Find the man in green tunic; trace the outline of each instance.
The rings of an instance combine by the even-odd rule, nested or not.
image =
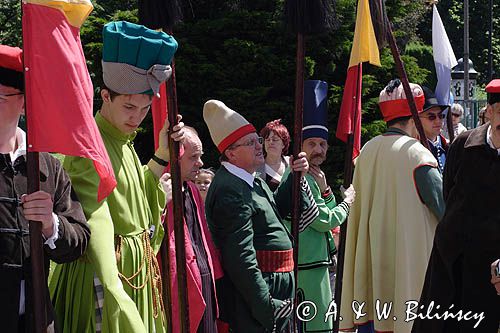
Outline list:
[[[114,169],[118,187],[104,200],[98,203],[97,198],[98,177],[88,159],[73,157],[65,157],[64,165],[72,180],[93,234],[84,259],[70,264],[56,266],[50,285],[51,293],[58,319],[58,325],[62,332],[164,332],[166,327],[161,296],[161,281],[156,257],[164,232],[160,222],[161,213],[166,200],[160,177],[169,158],[167,146],[167,124],[160,134],[159,147],[151,161],[145,166],[141,165],[132,143],[137,130],[150,108],[153,92],[157,94],[159,84],[170,76],[171,70],[169,65],[178,45],[170,35],[126,22],[111,22],[103,28],[103,75],[105,86],[101,91],[103,103],[95,118]],[[174,130],[171,137],[179,141],[183,136],[181,122]]]
[[[302,150],[306,153],[309,164],[309,171],[305,177],[312,191],[313,196],[319,211],[319,215],[304,231],[299,234],[299,253],[298,296],[298,302],[305,301],[313,302],[316,307],[315,316],[310,318],[306,321],[301,322],[303,332],[331,332],[333,328],[333,319],[331,315],[325,317],[329,311],[329,307],[332,301],[332,295],[328,267],[332,263],[332,259],[335,249],[331,230],[345,221],[349,212],[350,206],[354,199],[354,190],[351,186],[346,192],[346,198],[338,206],[332,192],[327,183],[324,172],[320,169],[320,165],[326,160],[326,153],[328,148],[327,99],[327,83],[322,81],[305,81],[304,92],[304,121]],[[286,221],[287,228],[291,228],[290,222]]]
[[[229,322],[233,332],[281,332],[289,321],[294,290],[292,241],[290,234],[284,225],[282,218],[291,212],[291,189],[292,177],[286,178],[274,194],[263,180],[254,176],[255,172],[264,162],[262,138],[257,135],[255,128],[240,115],[219,101],[211,100],[205,103],[203,114],[213,140],[221,154],[222,166],[217,172],[209,189],[206,200],[206,209],[207,221],[216,246],[220,249],[224,276],[221,288],[217,290],[223,319]],[[302,179],[302,221],[311,222],[317,215],[317,208],[307,195],[308,189],[307,182]],[[292,170],[304,173],[308,171],[308,164],[304,153],[300,153],[297,160],[291,162]],[[301,230],[308,225],[300,225]]]

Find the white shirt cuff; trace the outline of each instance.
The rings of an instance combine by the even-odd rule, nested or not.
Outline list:
[[[47,239],[44,244],[49,246],[49,248],[53,250],[56,248],[56,244],[55,243],[58,238],[59,238],[58,234],[59,226],[59,221],[60,223],[58,216],[54,213],[52,213],[53,221],[53,232],[51,237],[47,238]]]

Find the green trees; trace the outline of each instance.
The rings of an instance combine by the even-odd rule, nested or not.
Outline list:
[[[485,84],[489,80],[488,75],[488,46],[490,17],[489,0],[469,0],[469,33],[470,37],[469,44],[470,59],[474,62],[475,69],[480,73],[478,79],[480,84]],[[463,48],[464,44],[463,39],[463,1],[449,0],[440,0],[437,6],[457,58],[461,58],[463,54]],[[493,57],[494,71],[496,67],[497,78],[500,70],[500,2],[493,0],[492,2],[493,6],[492,10],[493,18],[493,53]],[[431,30],[425,27],[431,27],[432,18],[430,14],[421,23],[418,31],[422,38],[430,43],[431,39]]]
[[[282,20],[283,0],[191,0],[185,5],[183,22],[174,27],[174,35],[180,44],[176,57],[176,66],[179,110],[187,124],[194,126],[199,132],[205,147],[204,162],[210,166],[218,166],[218,153],[213,145],[202,117],[202,109],[205,101],[212,98],[219,99],[245,116],[259,129],[272,119],[281,118],[291,131],[293,123],[295,64],[295,37],[285,30]],[[344,155],[344,144],[334,138],[353,36],[357,0],[336,0],[337,29],[327,34],[306,37],[306,79],[320,79],[329,82],[329,107],[330,149],[325,169],[330,181],[341,178]],[[435,78],[431,44],[431,8],[422,1],[400,0],[386,0],[387,12],[393,24],[395,33],[410,80],[434,88]],[[102,42],[101,29],[107,21],[121,19],[137,22],[137,5],[135,0],[93,0],[95,9],[81,30],[82,42],[96,93],[95,110],[100,106],[98,91],[102,84],[100,63]],[[381,54],[382,68],[364,65],[363,88],[363,143],[384,130],[377,104],[378,94],[388,81],[397,76],[392,57],[388,49],[382,49]],[[471,55],[477,69],[484,74],[486,40],[484,12],[487,1],[471,1]],[[0,42],[13,45],[20,43],[19,1],[0,3]],[[461,1],[441,0],[438,6],[458,58],[463,44],[460,30],[461,20]],[[147,118],[136,140],[137,150],[144,161],[153,153],[152,120]],[[494,47],[498,51],[500,41],[495,38]],[[496,64],[499,60],[500,53],[496,52]]]

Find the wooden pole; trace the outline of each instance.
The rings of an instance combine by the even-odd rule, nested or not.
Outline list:
[[[171,139],[169,134],[169,145],[172,187],[172,196],[174,210],[173,214],[174,218],[174,230],[176,254],[177,281],[178,285],[178,296],[181,332],[186,333],[190,332],[189,312],[189,305],[187,299],[187,286],[186,263],[184,228],[184,205],[182,191],[182,185],[179,161],[179,153],[180,143]],[[168,117],[170,125],[169,129],[169,133],[173,133],[173,127],[178,124],[178,110],[176,90],[175,60],[172,60],[172,75],[169,81],[167,81],[167,89]]]
[[[356,89],[357,89],[356,98],[354,105],[352,126],[351,127],[353,132],[348,134],[344,165],[344,173],[343,186],[346,190],[351,185],[353,177],[353,157],[354,141],[355,135],[359,135],[359,133],[355,133],[356,128],[356,122],[359,116],[360,111],[358,108],[361,96],[361,92],[359,89],[362,78],[361,64],[358,64],[358,71]],[[337,268],[335,284],[335,303],[338,309],[337,313],[340,313],[341,298],[343,283],[343,273],[345,254],[345,247],[347,232],[347,220],[340,226],[340,233],[339,246],[337,258]],[[339,332],[339,314],[334,321],[333,332]]]
[[[301,151],[302,141],[303,113],[304,85],[304,68],[305,48],[304,35],[300,31],[297,35],[296,69],[295,96],[294,125],[294,131],[293,154],[295,160]],[[293,200],[292,217],[292,235],[294,243],[293,251],[294,263],[295,292],[294,305],[294,312],[292,324],[293,331],[295,332],[297,325],[300,326],[299,319],[295,319],[295,311],[297,307],[298,273],[299,234],[300,204],[299,205],[300,195],[300,172],[294,172],[293,177],[292,196]]]
[[[449,107],[448,110],[446,120],[447,127],[449,140],[450,140],[450,145],[454,140],[454,130],[452,116],[451,107]]]
[[[493,0],[489,0],[489,26],[488,47],[488,79],[490,82],[493,78],[493,62],[492,47],[493,27]]]
[[[46,332],[46,292],[47,284],[44,266],[44,258],[42,232],[42,224],[37,221],[29,221],[31,277],[31,301],[33,313],[33,323],[26,322],[26,326],[31,327],[32,332]],[[39,152],[32,152],[29,143],[30,128],[28,126],[29,122],[26,120],[27,126],[27,175],[27,193],[30,194],[40,190]],[[30,115],[29,109],[27,106],[27,100],[26,96],[30,93],[26,88],[25,84],[24,98],[25,116],[27,120]],[[23,68],[26,72],[30,70],[24,64],[24,51],[23,53]],[[23,48],[25,48],[24,42],[26,33],[23,29]],[[21,0],[21,15],[23,15],[23,5]],[[25,81],[27,75],[25,73]]]
[[[30,245],[31,278],[32,292],[33,318],[34,318],[33,327],[33,332],[46,332],[46,295],[45,291],[47,287],[47,282],[45,277],[43,245],[42,240],[42,226],[40,222],[36,221],[29,221]],[[27,192],[30,194],[40,190],[39,152],[27,152]],[[25,109],[27,117],[28,112]],[[27,132],[29,136],[29,127]],[[29,326],[31,324],[25,323]]]
[[[408,77],[397,46],[390,22],[387,22],[387,39],[395,62],[396,68],[400,77],[410,109],[413,118],[418,132],[420,137],[420,141],[428,150],[429,148],[428,141],[425,134],[422,124],[419,117],[414,97],[409,85]]]
[[[170,274],[170,252],[169,254],[170,243],[169,234],[170,236],[169,224],[166,216],[164,225],[165,235],[162,241],[160,249],[161,262],[162,266],[162,292],[163,302],[165,310],[165,317],[167,332],[173,332],[172,325],[172,306],[171,301],[172,297],[171,288],[171,280],[172,278]]]
[[[464,37],[464,53],[463,57],[464,73],[464,102],[465,116],[468,117],[472,111],[470,106],[469,97],[470,97],[469,92],[469,0],[464,0]],[[472,123],[469,127],[473,127],[476,125]],[[468,124],[467,120],[465,124]],[[474,118],[472,116],[472,121]]]

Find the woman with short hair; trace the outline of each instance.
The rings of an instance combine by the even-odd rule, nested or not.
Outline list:
[[[281,119],[277,119],[269,122],[266,125],[260,132],[260,136],[264,139],[264,146],[265,164],[261,170],[259,170],[271,190],[275,191],[280,183],[282,175],[289,164],[289,157],[287,155],[290,143],[290,136],[286,127],[281,123]]]

